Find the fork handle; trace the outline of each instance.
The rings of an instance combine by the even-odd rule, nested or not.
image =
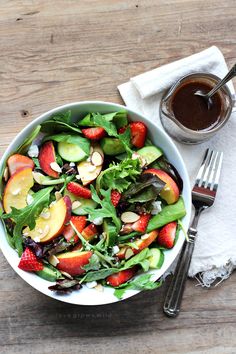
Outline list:
[[[176,317],[180,311],[180,307],[185,284],[187,277],[191,259],[194,248],[194,243],[197,232],[196,229],[190,228],[188,233],[189,241],[185,241],[174,273],[164,302],[163,310],[166,315],[170,317]]]

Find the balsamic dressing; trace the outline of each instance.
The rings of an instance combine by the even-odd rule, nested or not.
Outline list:
[[[223,108],[223,103],[220,94],[216,93],[211,97],[212,101],[212,105],[210,109],[208,109],[207,105],[203,98],[193,94],[200,89],[204,93],[208,93],[213,87],[204,82],[198,81],[190,81],[182,84],[177,90],[174,94],[171,101],[171,107],[174,115],[177,120],[184,126],[192,130],[206,130],[211,129],[219,122]]]

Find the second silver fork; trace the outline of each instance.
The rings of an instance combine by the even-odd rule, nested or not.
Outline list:
[[[188,232],[189,242],[185,241],[171,282],[165,299],[163,310],[166,315],[172,317],[176,317],[179,312],[183,293],[192,255],[197,234],[197,226],[200,214],[204,210],[212,206],[214,202],[218,186],[223,157],[223,153],[207,149],[201,166],[198,173],[192,192],[192,201],[195,211],[193,220]]]

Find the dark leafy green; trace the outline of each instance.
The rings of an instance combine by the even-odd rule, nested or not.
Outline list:
[[[27,151],[29,147],[33,141],[37,136],[39,133],[41,129],[41,127],[39,124],[31,133],[23,142],[17,149],[17,152],[20,154],[25,154]]]
[[[65,112],[57,113],[53,115],[50,119],[42,123],[42,131],[49,134],[57,132],[68,132],[81,133],[81,131],[76,123],[73,123],[71,118],[71,111],[67,111]]]
[[[57,142],[63,142],[73,144],[78,146],[85,152],[87,156],[89,156],[90,150],[90,141],[87,139],[79,135],[74,135],[65,133],[61,133],[61,134],[50,135],[45,137],[44,141],[51,140],[53,140]]]
[[[158,193],[159,194],[162,189],[165,185],[165,183],[160,179],[158,177],[151,174],[143,174],[142,176],[141,174],[139,181],[135,183],[133,183],[129,189],[123,194],[123,198],[121,199],[128,199],[132,197],[132,198],[145,189],[150,186],[152,186],[156,189],[156,193]],[[156,198],[151,198],[154,199]]]
[[[114,294],[118,299],[122,299],[127,289],[128,290],[152,290],[158,288],[162,285],[162,281],[157,282],[151,280],[152,275],[150,274],[143,274],[128,282],[121,285],[115,289]]]

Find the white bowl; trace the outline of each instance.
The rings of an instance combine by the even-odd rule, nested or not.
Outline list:
[[[138,113],[131,110],[121,105],[99,101],[85,101],[68,104],[58,107],[43,114],[28,125],[19,133],[9,146],[3,156],[0,163],[0,170],[2,169],[4,162],[8,156],[12,154],[20,144],[30,133],[34,128],[42,122],[48,119],[51,115],[62,111],[71,110],[73,119],[78,119],[88,112],[96,112],[105,113],[117,111],[121,109],[127,109],[130,120],[141,120],[147,125],[149,134],[154,144],[160,147],[164,152],[169,161],[176,167],[183,180],[183,190],[182,194],[185,202],[187,213],[183,220],[183,224],[186,230],[188,228],[191,211],[191,190],[187,170],[180,154],[169,136],[146,118]],[[105,287],[103,292],[99,292],[94,289],[88,289],[85,285],[81,290],[73,292],[67,295],[59,295],[47,289],[52,283],[45,280],[32,273],[23,271],[18,268],[19,258],[15,250],[10,247],[6,239],[3,226],[0,222],[0,246],[5,257],[14,270],[29,284],[36,289],[52,298],[68,303],[82,305],[98,305],[111,303],[119,301],[113,294],[113,289]],[[155,280],[161,277],[176,258],[184,241],[184,235],[181,231],[179,237],[174,248],[165,252],[165,259],[162,268],[151,272]],[[125,293],[124,300],[140,292],[138,291],[130,290]]]

